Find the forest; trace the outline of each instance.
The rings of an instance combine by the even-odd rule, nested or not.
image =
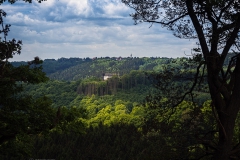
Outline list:
[[[20,93],[23,95],[31,95],[33,99],[39,99],[44,98],[48,100],[50,104],[50,129],[35,135],[22,134],[18,135],[16,140],[13,140],[1,146],[1,159],[11,159],[40,158],[44,159],[48,158],[57,159],[197,159],[204,155],[206,150],[211,150],[211,148],[205,148],[204,141],[209,141],[217,137],[215,132],[216,126],[215,120],[211,113],[209,93],[206,81],[194,90],[194,102],[190,97],[186,97],[185,100],[178,104],[177,100],[177,96],[182,97],[184,93],[190,89],[194,78],[196,65],[193,59],[184,57],[180,58],[170,58],[148,57],[140,58],[136,57],[116,58],[105,57],[92,59],[88,58],[73,58],[47,59],[43,61],[42,65],[36,65],[42,68],[49,80],[43,83],[35,84],[28,84],[22,83],[24,90]],[[11,62],[12,66],[19,67],[24,66],[28,62]],[[104,80],[105,73],[114,73],[112,77]],[[236,132],[236,140],[240,132]],[[159,99],[155,99],[156,94]],[[173,107],[176,103],[177,107]]]
[[[203,0],[186,0],[182,1],[176,0],[167,1],[163,0],[148,0],[144,1],[128,0],[120,0],[123,4],[132,9],[131,16],[135,25],[145,22],[152,24],[159,24],[172,32],[175,37],[186,39],[195,39],[197,48],[193,48],[190,55],[178,58],[156,57],[118,57],[70,58],[48,59],[43,60],[36,55],[33,60],[18,62],[11,61],[14,56],[21,53],[22,41],[7,38],[11,25],[3,23],[7,13],[0,8],[0,133],[0,159],[53,159],[110,160],[114,159],[139,160],[159,159],[168,160],[209,160],[229,160],[240,159],[240,93],[240,43],[239,39],[240,27],[240,3],[236,0],[217,1]],[[6,1],[14,5],[17,0],[1,0],[0,5]],[[32,3],[32,0],[23,0],[27,3]],[[37,0],[40,3],[45,0]]]

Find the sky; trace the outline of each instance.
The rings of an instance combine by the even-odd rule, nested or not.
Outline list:
[[[134,57],[181,57],[185,56],[184,52],[191,55],[191,49],[195,47],[196,41],[192,40],[180,39],[173,36],[172,32],[158,24],[143,23],[135,25],[129,14],[135,12],[121,2],[121,0],[49,0],[39,3],[33,0],[31,4],[21,1],[11,4],[7,2],[3,3],[0,7],[7,13],[7,17],[4,19],[4,23],[11,24],[8,40],[14,38],[23,42],[21,55],[15,55],[12,61],[26,61],[31,60],[38,55],[42,59],[57,59],[63,57],[67,58],[74,57],[86,58],[101,57],[128,57],[131,55]]]

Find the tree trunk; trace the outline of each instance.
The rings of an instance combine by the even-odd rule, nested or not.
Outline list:
[[[219,131],[218,138],[218,142],[215,153],[214,152],[213,159],[216,160],[229,160],[231,156],[235,156],[231,154],[234,144],[233,139],[235,123],[240,107],[240,74],[240,60],[238,57],[234,71],[231,78],[234,78],[234,87],[229,91],[225,91],[230,94],[229,99],[223,96],[225,94],[223,90],[220,94],[220,88],[215,84],[219,83],[218,78],[217,80],[218,75],[214,74],[213,69],[212,71],[210,67],[208,70],[208,76],[210,92],[213,102],[214,106],[212,107],[216,110],[217,114],[217,120],[219,129],[217,130]],[[220,87],[223,87],[222,83]]]
[[[214,154],[213,159],[220,160],[229,160],[230,158],[230,153],[233,147],[232,141],[233,137],[235,121],[237,119],[234,117],[225,116],[221,118],[221,121],[219,117],[219,119],[221,123],[219,127],[219,133],[217,149]]]

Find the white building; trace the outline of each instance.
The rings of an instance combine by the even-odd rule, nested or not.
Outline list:
[[[118,75],[115,73],[106,73],[103,75],[103,79],[106,80],[112,77]]]

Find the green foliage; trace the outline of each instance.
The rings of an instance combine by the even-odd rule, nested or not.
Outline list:
[[[88,58],[88,60],[85,58],[61,58],[56,60],[54,59],[45,59],[43,62],[43,70],[47,75],[50,79],[59,80],[65,80],[69,81],[82,79],[92,77],[96,77],[102,79],[104,73],[115,73],[121,76],[125,74],[129,74],[132,70],[147,71],[153,71],[158,72],[164,70],[170,62],[172,66],[173,65],[172,61],[176,67],[182,68],[181,64],[188,59],[186,58],[179,58],[175,59],[169,58],[152,58],[154,57],[148,58],[128,58],[130,57],[124,58],[118,58],[114,57],[110,58],[107,57],[103,58],[96,58],[92,59]],[[26,62],[12,62],[13,66],[18,66],[22,64],[26,64]]]
[[[204,150],[206,142],[216,138],[214,133],[209,135],[214,128],[209,125],[209,121],[205,121],[212,118],[211,111],[207,110],[206,111],[206,107],[197,106],[189,102],[183,101],[181,104],[174,108],[154,108],[156,109],[149,108],[146,113],[144,126],[143,127],[143,132],[148,134],[152,133],[157,133],[161,135],[166,143],[165,146],[169,148],[169,152],[171,153],[171,160],[177,157],[180,159],[197,159],[206,153]]]
[[[71,102],[74,101],[74,100],[78,95],[76,91],[77,90],[77,86],[79,82],[72,82],[54,81],[48,81],[48,82],[35,85],[24,85],[24,92],[31,95],[35,98],[41,97],[42,96],[46,96],[52,100],[53,104],[52,106],[55,108],[63,106],[69,107]]]
[[[36,137],[34,141],[34,147],[32,152],[35,157],[50,157],[62,159],[66,157],[71,157],[81,159],[88,157],[93,158],[103,158],[110,159],[114,157],[118,154],[124,158],[123,152],[131,159],[176,159],[176,157],[182,159],[194,159],[203,155],[205,145],[202,139],[207,140],[217,139],[216,133],[211,130],[217,129],[214,123],[214,117],[211,117],[211,110],[209,110],[209,101],[202,106],[200,102],[199,105],[185,101],[174,108],[170,107],[172,102],[177,102],[173,99],[176,93],[184,93],[185,91],[179,84],[186,83],[186,90],[189,88],[185,79],[178,77],[179,73],[191,77],[193,73],[182,68],[172,70],[171,63],[168,63],[159,74],[154,73],[152,74],[141,71],[133,71],[120,77],[114,77],[105,81],[95,77],[91,77],[77,81],[66,82],[60,81],[53,81],[36,85],[29,85],[25,86],[28,92],[35,96],[47,95],[54,99],[53,106],[60,109],[60,115],[55,124],[55,127],[49,136]],[[109,138],[111,133],[114,135],[113,128],[119,125],[123,128],[117,132],[123,133],[125,127],[130,126],[134,127],[139,137],[136,139],[122,135],[117,135],[113,138]],[[143,107],[143,99],[150,93],[158,93],[161,95],[157,106],[150,103]],[[159,77],[155,84],[160,84],[161,88],[165,88],[165,91],[157,92],[153,87],[149,85],[155,79],[155,75]],[[103,151],[95,153],[94,157],[88,152],[79,152],[79,148],[87,148],[92,151],[94,148]],[[108,87],[109,94],[99,94],[99,87]],[[173,59],[173,65],[182,63],[186,63],[185,59]],[[205,93],[207,98],[207,91],[199,90],[195,92],[201,95]],[[112,95],[114,81],[116,81],[116,92]],[[110,147],[114,141],[115,153]],[[86,139],[86,143],[77,139]],[[126,87],[121,87],[124,81]],[[125,148],[120,147],[126,144]],[[92,135],[89,139],[87,135]],[[99,140],[98,136],[103,137]],[[188,80],[189,84],[192,81]],[[131,152],[136,149],[137,151]]]
[[[46,82],[48,79],[42,69],[41,65],[42,61],[37,57],[32,61],[28,62],[28,64],[15,67],[8,61],[11,57],[12,59],[15,54],[20,54],[21,48],[21,41],[17,41],[13,39],[9,41],[7,39],[7,34],[10,30],[10,25],[3,25],[3,18],[7,14],[2,10],[0,10],[0,24],[2,27],[0,41],[0,110],[0,159],[21,159],[31,153],[29,149],[30,143],[25,140],[31,138],[31,135],[47,132],[52,126],[53,119],[54,115],[53,109],[51,107],[51,100],[46,97],[40,97],[36,99],[28,94],[23,92],[24,88],[23,86],[27,84],[37,84],[41,82]]]
[[[120,100],[114,101],[110,104],[105,102],[102,107],[102,101],[98,102],[99,97],[94,96],[83,98],[79,107],[65,108],[61,108],[62,118],[64,123],[60,122],[62,127],[54,129],[48,137],[35,137],[33,152],[34,157],[43,158],[51,157],[57,159],[64,159],[68,157],[79,159],[93,158],[98,159],[102,158],[107,159],[117,159],[115,158],[125,159],[196,159],[200,157],[204,154],[204,145],[200,143],[203,137],[207,140],[216,138],[216,134],[207,134],[213,128],[208,128],[211,117],[211,110],[208,109],[208,101],[203,107],[194,105],[185,101],[173,110],[170,108],[158,108],[154,110],[140,106],[134,106],[130,114],[127,108],[127,102]],[[84,117],[83,113],[91,116]]]
[[[57,159],[118,159],[124,159],[129,158],[135,156],[139,152],[137,145],[131,144],[132,140],[136,140],[140,139],[141,134],[137,132],[136,128],[132,126],[119,125],[108,127],[100,125],[99,127],[93,128],[89,128],[86,132],[88,134],[78,134],[74,133],[68,134],[64,134],[52,133],[50,138],[46,139],[40,138],[36,141],[35,146],[35,154],[34,158],[42,158],[53,157]],[[43,144],[47,149],[43,148]],[[137,148],[134,149],[135,145]],[[131,141],[127,141],[131,139]]]
[[[66,133],[66,134],[71,133],[76,133],[81,134],[79,133],[84,133],[84,131],[87,126],[86,119],[83,118],[86,118],[84,113],[85,111],[84,109],[79,107],[74,106],[69,108],[63,107],[59,107],[57,113],[57,117],[55,120],[55,128],[53,128],[51,132]]]
[[[190,157],[195,158],[199,157],[203,152],[204,145],[202,145],[194,135],[197,135],[201,139],[205,133],[216,126],[209,126],[209,111],[204,112],[195,104],[186,101],[182,103],[175,109],[170,108],[171,104],[177,102],[176,95],[179,94],[179,98],[187,89],[188,91],[194,71],[190,69],[197,66],[187,63],[187,59],[177,58],[167,62],[163,58],[164,63],[157,66],[158,73],[141,70],[133,70],[127,74],[124,74],[120,77],[116,76],[104,81],[97,77],[92,76],[76,81],[67,82],[54,80],[36,85],[29,85],[25,86],[27,92],[35,97],[39,97],[45,95],[53,99],[53,107],[58,108],[61,113],[55,124],[49,137],[36,137],[35,143],[42,142],[50,147],[53,154],[45,150],[43,144],[35,145],[40,151],[34,148],[33,154],[40,155],[46,155],[41,157],[58,157],[59,151],[63,150],[55,146],[60,144],[56,139],[51,136],[55,135],[59,138],[64,137],[68,139],[68,146],[64,155],[60,154],[63,157],[74,156],[70,147],[79,146],[79,148],[92,148],[98,146],[98,142],[94,140],[91,144],[76,144],[75,140],[79,136],[97,134],[92,137],[99,136],[95,131],[102,127],[106,128],[104,132],[109,129],[120,124],[123,126],[134,126],[140,135],[138,142],[133,139],[126,139],[131,142],[128,149],[123,151],[130,153],[134,144],[138,144],[138,148],[144,148],[141,153],[137,152],[137,154],[142,156],[133,155],[128,155],[134,159],[158,159],[163,156],[166,159],[173,159],[177,157],[184,158]],[[158,107],[153,103],[149,103],[144,108],[144,99],[149,93],[162,98],[157,101]],[[102,150],[106,154],[115,156],[115,152],[108,153],[110,142],[108,139],[108,133],[101,133],[106,149]],[[195,91],[197,100],[204,92],[207,98],[201,97],[201,103],[209,98],[205,89]],[[89,60],[82,63],[92,63],[91,67],[93,68],[97,66],[99,62],[95,59],[93,63]],[[106,59],[101,59],[101,63],[107,60],[108,64],[113,66],[116,60]],[[158,92],[151,84],[153,83],[163,89]],[[161,59],[142,58],[150,63],[152,60],[161,61]],[[47,144],[44,141],[49,138],[50,142],[55,139],[53,144]],[[214,134],[208,136],[209,139],[216,138]],[[75,157],[87,156],[83,153]],[[184,79],[180,76],[185,76],[190,79]],[[104,156],[97,154],[97,157],[104,157]],[[155,81],[157,76],[159,81]],[[189,66],[190,70],[185,69]],[[72,139],[73,135],[77,136]],[[117,146],[122,144],[114,144]],[[121,63],[117,60],[116,63]],[[185,88],[181,86],[184,84]],[[200,102],[197,103],[201,106]],[[178,67],[177,69],[172,67]],[[206,114],[206,116],[201,115]]]
[[[1,32],[3,36],[0,41],[1,52],[0,61],[0,159],[24,159],[31,156],[35,158],[74,159],[199,159],[203,155],[213,150],[214,143],[218,138],[216,121],[220,120],[212,109],[212,102],[206,101],[210,97],[205,83],[198,83],[198,90],[192,90],[189,97],[185,97],[185,102],[182,98],[194,82],[190,81],[194,78],[196,62],[203,62],[202,54],[193,55],[193,59],[183,58],[136,58],[109,57],[92,59],[88,58],[61,58],[57,60],[51,59],[41,60],[37,57],[31,62],[15,62],[9,63],[7,59],[12,58],[14,54],[20,54],[22,42],[14,40],[7,41],[6,38],[10,25],[6,25]],[[113,73],[117,75],[103,82],[103,73]],[[239,141],[240,127],[235,127],[234,140]],[[6,13],[0,10],[2,25]],[[52,81],[45,83],[48,79],[42,69]],[[194,98],[196,103],[188,102]],[[235,123],[239,126],[240,122],[238,119]],[[142,102],[147,95],[146,103]],[[200,52],[198,47],[194,52]],[[202,76],[205,69],[202,66]],[[9,0],[13,4],[15,0]],[[154,87],[149,85],[154,83]],[[0,4],[6,1],[2,0]]]

